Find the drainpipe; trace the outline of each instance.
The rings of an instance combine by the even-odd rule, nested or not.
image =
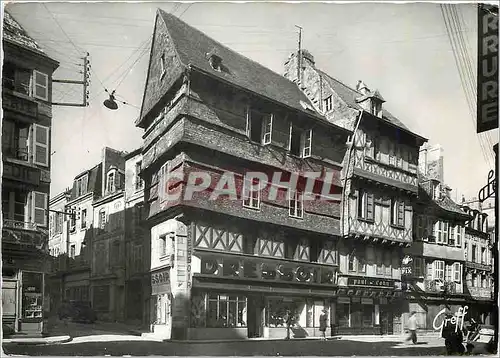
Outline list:
[[[359,113],[359,114],[355,128],[353,132],[350,145],[348,150],[347,163],[347,172],[344,178],[343,189],[343,193],[341,202],[342,206],[342,211],[341,220],[344,222],[346,198],[345,200],[346,195],[345,190],[345,189],[347,181],[352,175],[349,176],[350,164],[351,156],[354,145],[355,139],[356,134],[364,111],[362,108]],[[345,234],[345,230],[346,232],[344,225],[342,225],[342,235],[344,238]]]

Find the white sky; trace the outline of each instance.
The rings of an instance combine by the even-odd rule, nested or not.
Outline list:
[[[354,3],[350,4],[314,3],[182,3],[166,2],[146,3],[41,3],[31,2],[10,4],[6,8],[47,53],[62,63],[53,78],[78,79],[79,58],[89,51],[92,67],[89,108],[53,107],[51,197],[72,184],[74,176],[98,163],[104,146],[130,151],[142,144],[142,131],[134,126],[141,104],[150,46],[141,46],[152,37],[156,8],[162,8],[236,51],[279,73],[283,73],[283,64],[288,55],[297,48],[297,24],[303,28],[303,46],[314,55],[317,67],[352,87],[361,79],[372,89],[378,89],[386,100],[385,107],[415,132],[429,139],[430,144],[440,144],[445,151],[445,182],[468,197],[477,196],[478,191],[486,182],[488,172],[494,165],[492,147],[487,147],[488,163],[482,153],[479,140],[481,136],[491,144],[498,143],[498,129],[481,135],[476,134],[476,118],[469,111],[445,27],[439,4],[425,3],[394,4],[390,3]],[[477,6],[470,3],[456,6],[466,25],[462,33],[470,51],[475,83],[477,54]],[[81,97],[76,87],[57,85],[54,90],[54,100],[78,101]],[[109,111],[101,103],[107,98],[104,89],[117,90],[118,97],[132,105],[121,105],[118,111]],[[80,50],[75,49],[68,37]]]

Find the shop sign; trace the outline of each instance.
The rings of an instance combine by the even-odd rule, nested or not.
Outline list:
[[[192,284],[191,273],[192,263],[191,265],[192,257],[193,241],[191,236],[188,236],[187,239],[187,265],[186,269],[187,273],[187,285],[188,289],[190,289]]]
[[[151,274],[151,281],[152,293],[153,295],[165,293],[170,293],[170,273],[168,269],[160,271]]]
[[[4,162],[4,167],[3,176],[4,178],[23,182],[35,185],[39,185],[40,179],[40,170],[36,168],[33,168],[6,162]]]
[[[350,302],[350,298],[348,297],[338,297],[338,298],[337,302],[340,303],[345,303],[349,304]]]
[[[478,52],[477,105],[477,133],[481,133],[487,131],[498,128],[498,6],[483,4],[478,4]]]
[[[276,281],[294,283],[303,283],[310,284],[331,285],[335,285],[335,268],[329,267],[320,267],[303,263],[282,263],[277,260],[257,258],[225,258],[205,257],[201,252],[195,254],[201,257],[201,274],[208,275],[231,278],[246,278],[269,281]]]
[[[353,278],[355,277],[350,277],[349,276],[347,285],[350,286],[362,286],[381,287],[394,288],[394,282],[389,280],[381,279],[377,278],[363,277],[364,278],[359,277]]]
[[[373,304],[373,299],[367,298],[362,298],[361,301],[362,304]]]
[[[15,96],[4,94],[3,99],[3,108],[7,110],[11,110],[26,115],[33,117],[37,117],[38,103],[30,101],[26,99]]]

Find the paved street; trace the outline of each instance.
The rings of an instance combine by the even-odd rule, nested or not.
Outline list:
[[[147,355],[188,356],[212,355],[219,356],[248,356],[252,355],[285,356],[299,355],[310,356],[371,356],[375,355],[404,356],[438,355],[443,354],[443,341],[438,338],[430,338],[422,341],[417,345],[402,343],[399,337],[346,338],[323,341],[317,340],[261,341],[215,342],[217,343],[195,342],[157,342],[144,339],[138,336],[126,335],[96,335],[76,338],[70,342],[54,345],[16,345],[10,344],[4,345],[5,353],[13,355],[36,355],[43,356],[47,355],[70,356],[80,355],[87,356],[120,356],[124,355],[141,356]]]

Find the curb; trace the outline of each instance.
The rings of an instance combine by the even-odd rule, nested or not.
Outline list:
[[[70,342],[74,339],[69,336],[63,336],[61,337],[54,337],[34,338],[4,339],[2,340],[2,344],[19,345],[53,345]],[[54,338],[60,338],[56,340]]]
[[[167,339],[161,341],[163,342],[177,343],[188,344],[196,344],[219,343],[245,343],[268,342],[283,342],[306,341],[321,341],[321,337],[306,337],[302,338],[291,338],[288,340],[284,338],[259,338],[237,339],[231,339],[209,340],[177,340]],[[342,339],[339,337],[328,337],[325,341],[336,341]]]

